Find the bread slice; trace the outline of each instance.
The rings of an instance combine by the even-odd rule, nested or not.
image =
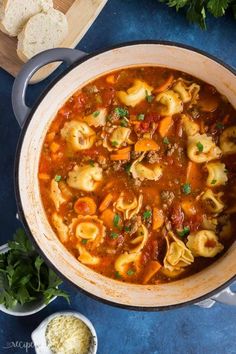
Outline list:
[[[18,40],[17,53],[20,59],[25,62],[32,57],[38,53],[47,49],[53,48],[58,46],[62,42],[66,36],[68,32],[68,25],[66,17],[63,13],[59,11],[54,9],[50,9],[47,13],[39,13],[31,17],[28,21],[24,27],[22,31],[18,36]]]
[[[0,0],[1,3],[0,8],[0,29],[5,33],[11,36],[17,36],[20,32],[25,24],[29,19],[29,18],[38,13],[43,11],[46,12],[53,7],[53,0]]]

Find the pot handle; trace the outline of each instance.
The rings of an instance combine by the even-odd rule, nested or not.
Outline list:
[[[50,63],[60,61],[65,62],[68,66],[72,64],[86,55],[83,51],[67,48],[54,48],[42,52],[38,54],[31,59],[25,64],[20,72],[17,76],[14,82],[12,92],[12,104],[14,113],[17,120],[21,128],[26,120],[31,108],[27,106],[25,100],[26,90],[33,75],[42,67]]]

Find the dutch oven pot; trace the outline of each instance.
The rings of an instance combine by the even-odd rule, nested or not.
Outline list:
[[[229,289],[224,290],[233,280],[236,274],[236,241],[225,254],[213,264],[200,272],[184,279],[165,284],[151,285],[143,285],[127,284],[102,276],[84,265],[78,262],[60,242],[49,224],[41,201],[37,174],[41,149],[47,131],[58,110],[74,92],[99,76],[121,68],[143,65],[152,65],[163,66],[186,72],[214,86],[236,107],[236,75],[235,71],[218,60],[204,53],[189,47],[166,42],[136,42],[127,44],[87,56],[83,53],[76,50],[60,48],[46,51],[36,56],[25,65],[14,83],[12,97],[13,108],[17,119],[22,128],[16,155],[15,172],[15,187],[19,215],[26,229],[31,236],[41,253],[48,261],[62,276],[87,293],[101,300],[119,306],[143,310],[159,310],[201,301],[210,297],[216,300],[236,305],[236,294]],[[27,106],[25,102],[26,89],[30,79],[37,70],[46,64],[58,61],[66,62],[69,67],[44,93],[32,109]]]

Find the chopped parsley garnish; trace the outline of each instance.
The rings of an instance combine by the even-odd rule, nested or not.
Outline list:
[[[188,183],[186,183],[182,185],[182,189],[183,193],[187,195],[191,193],[191,185]]]
[[[125,232],[130,232],[131,230],[131,226],[125,226],[124,229]]]
[[[90,166],[94,167],[95,166],[94,163],[95,163],[94,160],[90,159],[89,162]]]
[[[120,126],[123,127],[127,127],[128,125],[128,121],[127,120],[123,118],[120,122]]]
[[[120,277],[121,279],[121,276],[119,272],[117,270],[115,273],[115,277],[119,279]]]
[[[119,117],[120,118],[127,117],[129,115],[129,111],[128,113],[127,109],[120,107],[116,107],[114,111],[115,111],[115,112]]]
[[[117,239],[119,235],[117,235],[119,234],[115,232],[111,232],[110,234],[110,238],[115,239]]]
[[[139,121],[143,121],[145,117],[145,114],[140,113],[137,117],[138,122]]]
[[[115,147],[116,146],[119,144],[117,141],[113,141],[112,140],[111,145]]]
[[[217,180],[215,179],[214,178],[211,182],[212,185],[216,184]]]
[[[54,178],[56,182],[59,182],[62,178],[62,176],[60,175],[56,175]]]
[[[100,111],[96,111],[92,113],[93,117],[97,118],[96,117],[100,114]]]
[[[153,95],[149,95],[147,90],[145,90],[146,99],[148,103],[151,103],[153,101],[154,97]]]
[[[135,271],[131,269],[130,268],[127,272],[127,275],[131,276],[134,275]]]
[[[177,232],[178,236],[183,237],[187,236],[188,234],[189,236],[190,230],[188,226],[186,226],[182,229],[184,230],[177,230]]]
[[[117,214],[116,213],[113,219],[113,223],[115,227],[118,227],[119,226],[120,216]]]
[[[217,129],[223,129],[224,127],[224,126],[221,122],[217,122],[216,125]]]
[[[82,244],[87,244],[88,240],[86,239],[82,239],[81,243],[82,241]]]
[[[167,145],[171,143],[170,142],[168,138],[166,137],[163,138],[163,143]]]
[[[198,149],[199,152],[203,152],[203,145],[200,143],[202,142],[198,142],[196,145]]]
[[[143,214],[143,219],[145,219],[145,220],[150,218],[152,215],[152,214],[151,210],[146,210]]]
[[[126,173],[130,174],[130,172],[131,164],[129,163],[130,164],[126,164],[124,167]]]

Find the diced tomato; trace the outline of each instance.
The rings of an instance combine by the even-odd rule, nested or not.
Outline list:
[[[173,226],[176,230],[182,230],[183,228],[184,214],[182,210],[181,205],[177,203],[176,203],[173,205],[171,217],[171,222]]]
[[[200,214],[196,214],[194,215],[190,218],[190,219],[188,223],[189,229],[190,227],[190,232],[194,232],[198,230],[202,224],[203,218],[204,217]]]

